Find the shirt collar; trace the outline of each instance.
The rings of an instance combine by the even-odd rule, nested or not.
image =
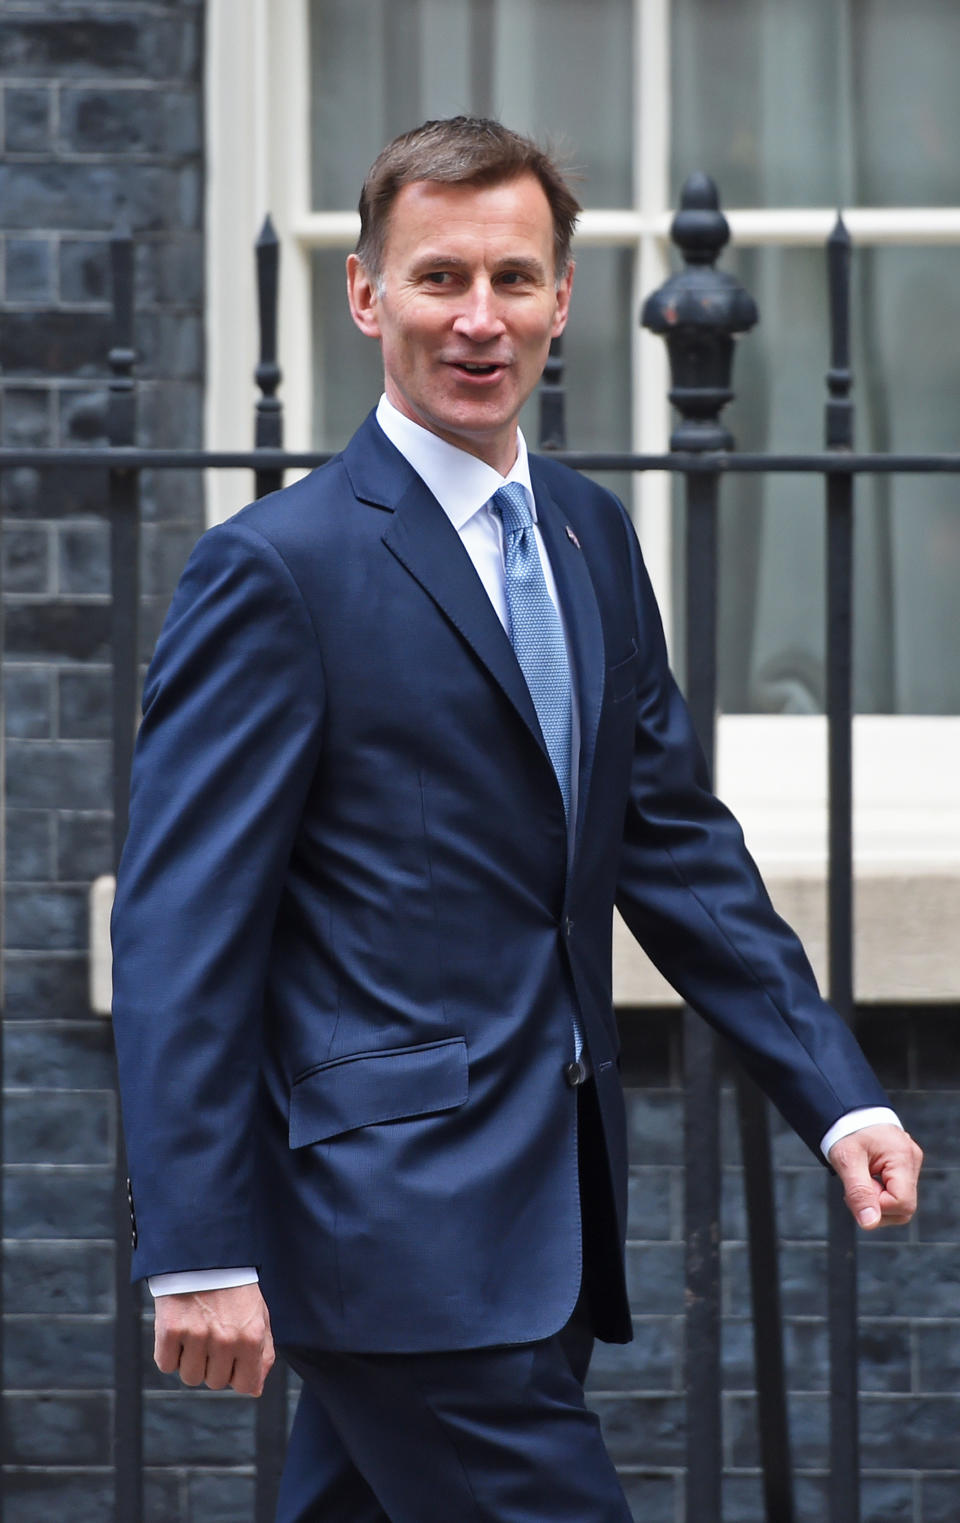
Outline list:
[[[517,429],[517,457],[506,477],[473,455],[449,443],[400,412],[383,394],[380,399],[376,414],[378,424],[391,443],[395,446],[425,483],[458,531],[487,504],[498,488],[508,482],[518,482],[526,489],[533,519],[538,518],[530,475],[527,448],[521,430]]]

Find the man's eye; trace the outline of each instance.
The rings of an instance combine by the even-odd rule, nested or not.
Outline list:
[[[436,285],[443,285],[449,282],[450,278],[449,272],[443,271],[429,271],[424,277],[427,282]]]

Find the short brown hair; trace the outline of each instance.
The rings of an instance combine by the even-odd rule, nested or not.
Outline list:
[[[554,158],[532,141],[490,118],[463,116],[429,121],[397,137],[381,151],[365,179],[359,202],[361,229],[355,252],[371,278],[380,279],[391,206],[404,185],[419,181],[447,184],[492,185],[530,172],[538,179],[547,198],[553,216],[555,277],[559,283],[569,267],[571,238],[581,207]]]

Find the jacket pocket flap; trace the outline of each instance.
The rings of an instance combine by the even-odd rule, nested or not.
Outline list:
[[[467,1100],[468,1070],[465,1039],[457,1037],[417,1046],[362,1053],[330,1061],[306,1072],[295,1081],[290,1099],[289,1122],[289,1145],[293,1149],[320,1142],[359,1127],[456,1108]]]

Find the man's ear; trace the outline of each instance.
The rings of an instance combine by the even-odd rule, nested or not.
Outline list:
[[[568,319],[575,264],[570,261],[565,275],[557,287],[556,295],[557,307],[551,337],[559,337],[564,330]]]
[[[355,253],[347,257],[346,267],[348,300],[353,321],[365,337],[380,338],[378,314],[379,300],[377,285]]]

